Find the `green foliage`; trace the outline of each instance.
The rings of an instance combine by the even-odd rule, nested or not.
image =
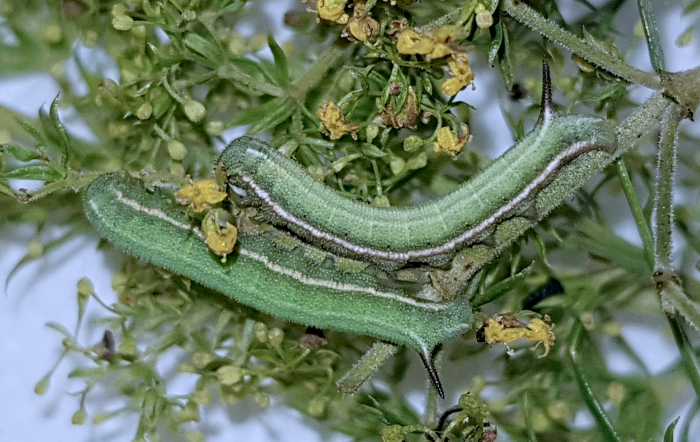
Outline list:
[[[354,1],[340,9],[348,17],[321,20],[302,3],[286,14],[285,22],[296,34],[289,42],[277,42],[258,2],[239,0],[166,1],[152,0],[67,0],[56,2],[25,0],[0,3],[1,28],[16,40],[0,46],[0,77],[39,71],[50,73],[62,89],[48,109],[32,120],[0,106],[0,224],[34,225],[38,234],[50,225],[68,227],[64,236],[44,245],[36,238],[18,266],[38,258],[89,228],[76,192],[107,171],[124,170],[150,183],[182,185],[189,177],[207,177],[225,130],[244,126],[249,134],[266,133],[273,145],[298,160],[311,174],[347,196],[379,204],[403,205],[448,192],[488,163],[460,126],[478,112],[468,105],[469,91],[452,98],[441,89],[457,75],[450,63],[456,56],[480,56],[499,68],[504,87],[529,96],[521,107],[503,102],[507,120],[518,138],[531,126],[538,111],[541,59],[550,61],[561,111],[575,112],[585,104],[616,122],[633,110],[626,86],[662,82],[625,65],[613,24],[625,2],[612,0],[598,7],[583,1],[589,13],[567,24],[552,0],[529,2],[554,26],[571,34],[588,52],[529,21],[507,15],[504,1]],[[684,285],[690,310],[700,295],[700,286],[691,274],[699,251],[700,211],[694,201],[676,205],[675,226],[688,243],[672,277],[654,274],[653,244],[644,243],[644,250],[621,239],[610,227],[602,202],[619,193],[621,179],[608,169],[597,183],[580,192],[505,253],[487,265],[471,282],[470,295],[480,296],[486,287],[498,286],[495,296],[477,298],[489,312],[518,312],[529,292],[552,276],[560,280],[566,291],[538,305],[556,324],[557,343],[546,359],[524,349],[477,367],[479,374],[492,373],[494,363],[504,370],[499,380],[488,379],[498,396],[484,395],[485,379],[477,375],[456,404],[440,403],[441,421],[433,401],[422,419],[399,390],[409,359],[402,350],[378,376],[391,388],[382,390],[369,383],[354,396],[340,397],[335,384],[371,343],[370,339],[333,333],[324,347],[303,346],[304,327],[279,321],[233,303],[189,281],[124,256],[121,271],[112,278],[118,300],[110,306],[93,293],[78,295],[79,320],[74,333],[57,323],[49,325],[63,337],[63,355],[80,354],[83,362],[69,374],[85,383],[72,422],[97,424],[129,412],[141,416],[133,440],[156,440],[164,429],[179,433],[184,423],[197,423],[206,407],[235,406],[248,396],[264,409],[273,397],[357,439],[484,441],[493,427],[515,440],[599,441],[612,434],[622,440],[679,439],[675,421],[664,430],[663,412],[672,397],[658,393],[669,384],[674,393],[688,384],[687,375],[700,387],[700,375],[691,368],[696,356],[672,307],[667,313],[685,365],[653,377],[620,333],[619,315],[661,316],[658,300],[664,289]],[[627,194],[641,232],[652,224],[655,184],[653,158],[633,151],[623,158],[632,178],[653,196],[641,203]],[[442,372],[459,371],[484,354],[503,351],[477,343],[471,334],[446,346]],[[110,332],[99,345],[83,344],[78,336],[87,299],[101,303],[105,310],[96,323]],[[683,133],[677,146],[679,159],[688,172],[679,186],[695,194],[698,184],[697,138]],[[105,385],[129,399],[124,408],[110,411],[86,408],[86,398],[97,385]],[[163,357],[177,355],[177,375],[197,377],[195,388],[186,395],[172,395],[166,388],[172,377],[156,366]],[[638,366],[634,376],[610,371],[601,349],[602,341],[611,341]],[[75,50],[77,44],[105,52],[119,69],[119,80],[110,79]],[[456,161],[433,148],[444,126],[467,143]],[[59,109],[73,110],[91,131],[95,141],[81,141],[59,117]],[[401,47],[401,32],[416,31],[425,49]],[[574,414],[587,409],[596,417],[592,426],[574,425]],[[254,22],[264,33],[243,37],[236,28]],[[37,190],[16,189],[16,179],[37,181]],[[326,100],[338,106],[341,116],[321,112]],[[36,393],[45,393],[54,368],[37,384]],[[562,46],[572,48],[577,70],[563,69],[570,55]],[[68,78],[65,66],[77,61],[79,78]],[[445,385],[452,397],[466,385]],[[698,9],[700,1],[686,2],[686,13]],[[663,55],[650,37],[651,54]],[[186,437],[196,440],[202,434],[191,431]],[[481,88],[481,70],[473,83]]]

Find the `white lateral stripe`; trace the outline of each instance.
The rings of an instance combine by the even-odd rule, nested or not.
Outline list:
[[[358,292],[389,299],[422,308],[437,311],[447,308],[447,304],[429,303],[423,302],[410,298],[404,297],[395,293],[387,292],[383,292],[371,287],[367,287],[359,286],[354,284],[342,283],[330,280],[324,280],[310,277],[296,270],[284,267],[271,261],[266,255],[240,247],[239,254],[255,260],[263,264],[270,270],[294,279],[305,285],[323,287],[341,291]]]
[[[279,217],[307,232],[311,236],[318,239],[333,243],[360,256],[391,261],[404,262],[419,258],[425,258],[451,252],[459,246],[468,245],[477,237],[506,218],[534,193],[544,187],[551,178],[566,164],[584,152],[596,146],[588,141],[581,141],[572,144],[556,155],[534,179],[509,201],[500,207],[478,224],[454,238],[438,246],[399,252],[394,252],[356,244],[332,233],[324,231],[295,215],[274,200],[271,194],[260,186],[251,175],[242,172],[238,174],[242,182],[269,208]],[[551,120],[547,120],[542,127],[543,132],[548,126]]]
[[[173,219],[161,210],[149,207],[146,206],[135,200],[125,197],[122,192],[116,189],[112,189],[118,201],[127,205],[133,209],[146,214],[150,215],[167,222],[180,229],[191,231],[204,241],[205,237],[199,228],[188,223],[186,223]]]
[[[305,285],[324,287],[342,291],[358,292],[393,300],[429,310],[438,311],[445,309],[447,304],[425,303],[390,292],[383,292],[371,287],[364,287],[352,284],[342,283],[330,280],[324,280],[310,277],[296,270],[284,267],[271,261],[266,255],[240,247],[240,254],[262,263],[270,270],[294,279]],[[135,200],[126,197],[119,190],[113,189],[118,201],[136,210],[167,222],[178,228],[194,232],[200,239],[205,240],[203,233],[195,226],[173,219],[161,210],[148,207]]]

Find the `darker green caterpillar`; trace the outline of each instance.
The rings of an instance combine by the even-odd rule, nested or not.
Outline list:
[[[553,112],[548,66],[544,64],[542,109],[539,121],[535,129],[483,171],[452,193],[440,199],[417,207],[401,208],[379,208],[345,198],[337,192],[314,179],[294,161],[285,157],[263,141],[249,137],[236,138],[224,151],[219,160],[226,168],[233,195],[245,204],[257,208],[266,222],[288,229],[316,246],[342,256],[373,262],[385,268],[399,268],[408,263],[426,263],[433,266],[446,266],[460,250],[475,244],[494,243],[494,234],[500,224],[516,217],[525,217],[532,226],[548,212],[540,210],[534,202],[538,195],[550,185],[567,165],[579,157],[590,152],[600,152],[611,157],[617,145],[614,129],[606,120],[597,117],[576,115],[558,116]],[[519,231],[514,237],[497,239],[501,243],[508,243],[518,237]]]

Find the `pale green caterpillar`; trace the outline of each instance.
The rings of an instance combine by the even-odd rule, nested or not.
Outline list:
[[[535,224],[546,214],[534,201],[569,163],[585,154],[596,151],[611,157],[617,146],[614,127],[599,117],[575,115],[559,116],[553,112],[549,72],[546,63],[543,68],[543,94],[540,120],[534,130],[483,171],[444,198],[420,206],[407,208],[379,208],[345,198],[337,192],[314,179],[294,161],[282,155],[265,142],[254,138],[243,137],[233,141],[218,159],[226,168],[233,196],[244,205],[256,207],[266,222],[288,229],[316,246],[342,256],[373,262],[385,268],[394,269],[409,263],[426,263],[433,266],[446,266],[460,250],[475,244],[483,244],[500,247],[514,239],[522,232],[518,228],[515,237],[495,239],[496,231],[503,222],[518,217],[528,220],[528,226]]]
[[[204,242],[204,235],[174,203],[171,198],[159,191],[149,192],[138,181],[114,175],[106,175],[97,179],[87,187],[84,196],[85,211],[88,218],[102,236],[127,253],[183,276],[222,293],[241,303],[290,321],[320,328],[371,336],[415,349],[420,355],[439,394],[445,397],[430,354],[433,348],[445,340],[465,332],[471,328],[474,319],[471,306],[466,298],[460,297],[450,302],[436,302],[421,298],[421,292],[388,286],[381,279],[381,273],[341,271],[329,259],[321,262],[309,260],[304,254],[308,245],[300,243],[292,249],[274,236],[283,234],[275,229],[266,233],[241,235],[233,255],[224,263],[208,249]]]

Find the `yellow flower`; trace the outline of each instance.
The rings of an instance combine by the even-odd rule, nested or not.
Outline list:
[[[538,345],[542,343],[545,348],[545,352],[539,357],[544,357],[548,355],[555,342],[555,336],[553,332],[553,327],[540,319],[534,318],[526,325],[517,320],[511,315],[496,315],[486,320],[483,328],[485,341],[492,345],[501,342],[506,344],[511,343],[521,338],[533,341],[537,341]]]
[[[443,152],[447,153],[452,156],[453,160],[460,153],[466,143],[470,141],[473,137],[469,134],[469,130],[467,125],[461,122],[460,128],[463,135],[458,137],[456,135],[449,126],[444,126],[439,129],[437,135],[437,141],[434,142],[434,150],[436,153]]]
[[[175,194],[181,204],[185,204],[189,203],[195,212],[200,212],[222,201],[228,196],[227,193],[220,190],[218,185],[212,180],[200,180],[184,186]]]
[[[455,30],[450,27],[436,29],[436,30],[430,33],[419,32],[412,28],[405,28],[399,31],[397,37],[397,49],[401,54],[416,55],[423,55],[428,60],[439,58],[449,55],[452,51],[447,43],[455,35]]]
[[[380,29],[380,24],[371,15],[365,14],[358,14],[359,8],[355,8],[355,13],[347,25],[344,32],[344,36],[348,35],[358,40],[358,41],[367,42],[375,40],[379,33]]]
[[[446,94],[452,96],[456,95],[460,91],[473,82],[475,75],[470,66],[467,56],[463,54],[453,54],[448,61],[448,64],[453,77],[443,82],[441,87],[441,91]]]
[[[212,211],[204,218],[202,225],[202,229],[205,236],[205,242],[209,249],[217,255],[222,256],[224,262],[226,256],[232,252],[236,243],[238,231],[236,227],[227,221],[223,228],[220,226],[219,215],[217,211]]]
[[[317,5],[318,13],[321,18],[325,20],[333,21],[340,24],[347,24],[350,16],[344,11],[348,0],[318,0]]]
[[[324,100],[324,104],[316,110],[316,114],[321,120],[324,127],[329,134],[331,140],[336,140],[340,138],[345,134],[350,133],[353,139],[357,139],[357,133],[359,130],[359,125],[356,123],[344,120],[342,113],[338,106],[330,100]]]

